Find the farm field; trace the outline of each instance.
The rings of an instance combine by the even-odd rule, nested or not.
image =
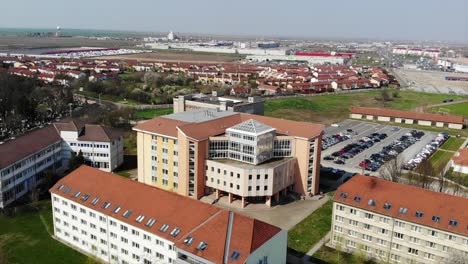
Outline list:
[[[226,54],[193,52],[186,52],[164,51],[160,51],[156,52],[137,54],[122,55],[116,56],[106,56],[100,58],[109,59],[114,59],[125,60],[127,59],[145,61],[154,61],[177,62],[188,62],[211,63],[234,62],[239,60],[239,57],[235,56],[231,54]]]

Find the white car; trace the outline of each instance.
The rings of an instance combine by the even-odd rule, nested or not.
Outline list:
[[[333,127],[339,127],[341,125],[334,123],[330,125]]]

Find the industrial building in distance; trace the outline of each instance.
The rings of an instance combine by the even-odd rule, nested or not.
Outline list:
[[[251,200],[263,200],[267,205],[271,205],[273,199],[279,199],[280,194],[284,194],[290,189],[303,195],[319,193],[319,170],[322,136],[324,127],[321,125],[280,119],[249,114],[204,109],[195,111],[185,112],[158,117],[138,125],[134,129],[137,133],[138,161],[138,181],[196,199],[212,193],[229,196],[229,201],[236,199],[241,200],[244,207]]]
[[[163,263],[198,264],[225,263],[246,263],[250,264],[267,263],[286,263],[287,231],[255,219],[222,209],[185,197],[86,166],[82,166],[57,182],[50,190],[53,210],[54,237],[63,243],[107,263],[141,263],[150,264]]]
[[[185,95],[181,95],[173,99],[173,112],[176,113],[195,110],[204,109],[211,109],[223,111],[240,112],[259,115],[264,115],[264,101],[259,97],[248,97],[247,101],[233,99],[231,98],[226,98],[217,96],[216,92],[213,92],[211,96],[203,94]]]
[[[461,208],[468,208],[468,199],[428,190],[421,188],[361,175],[357,175],[338,188],[334,196],[332,227],[331,246],[335,247],[339,246],[343,250],[350,252],[360,250],[370,258],[393,263],[451,263],[450,259],[452,255],[464,256],[468,255],[468,211]]]

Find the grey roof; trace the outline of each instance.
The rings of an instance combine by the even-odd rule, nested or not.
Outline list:
[[[271,130],[275,130],[274,128],[265,124],[264,124],[252,119],[250,119],[246,121],[229,128],[230,129],[256,134],[260,134],[271,131]]]
[[[164,116],[164,118],[176,120],[185,122],[194,123],[199,123],[203,122],[217,119],[238,114],[239,113],[227,111],[220,111],[212,109],[200,109],[198,110],[183,112],[176,113]]]

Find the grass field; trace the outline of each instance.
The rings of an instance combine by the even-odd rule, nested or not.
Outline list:
[[[330,95],[307,97],[279,99],[277,100],[267,100],[265,103],[265,115],[275,117],[303,121],[316,122],[324,124],[329,124],[340,121],[349,117],[350,109],[353,106],[376,107],[383,107],[383,102],[374,99],[380,95],[380,91],[373,91],[371,92],[363,92],[359,93]],[[425,93],[410,91],[400,91],[399,96],[386,104],[386,108],[402,110],[411,110],[421,107],[442,102],[448,96],[439,94]],[[466,99],[468,96],[453,96],[454,100]]]
[[[53,231],[52,214],[50,201],[43,201],[39,203],[39,211],[27,210],[23,210],[13,217],[8,217],[0,214],[0,247],[6,257],[7,261],[1,263],[6,263],[29,264],[34,263],[39,264],[54,263],[81,264],[87,262],[87,257],[57,241],[52,238]]]
[[[467,116],[468,118],[468,103],[459,103],[461,104],[457,104],[449,105],[441,107],[437,107],[431,108],[431,111],[434,112],[442,112],[450,114]]]
[[[338,250],[325,246],[322,246],[312,257],[312,262],[317,263],[322,262],[330,264],[340,264],[344,263],[349,264],[373,264],[378,262],[367,259],[365,253],[361,253],[351,254],[343,252],[339,252]]]
[[[442,149],[454,151],[458,150],[462,145],[464,143],[465,139],[463,138],[450,137],[440,148]]]
[[[293,250],[299,254],[304,254],[308,252],[314,244],[318,242],[330,231],[331,227],[332,205],[332,200],[330,200],[299,223],[288,232],[288,247]]]
[[[454,172],[452,168],[446,173],[445,177],[462,185],[466,187],[468,187],[468,174],[463,174],[458,172]]]
[[[431,163],[435,171],[435,175],[439,175],[439,170],[443,168],[450,160],[454,154],[455,153],[439,150],[437,150],[430,158],[429,160]]]
[[[161,109],[151,109],[137,110],[135,114],[135,116],[139,119],[150,119],[158,116],[171,114],[173,113],[173,109],[171,108],[165,108]]]

